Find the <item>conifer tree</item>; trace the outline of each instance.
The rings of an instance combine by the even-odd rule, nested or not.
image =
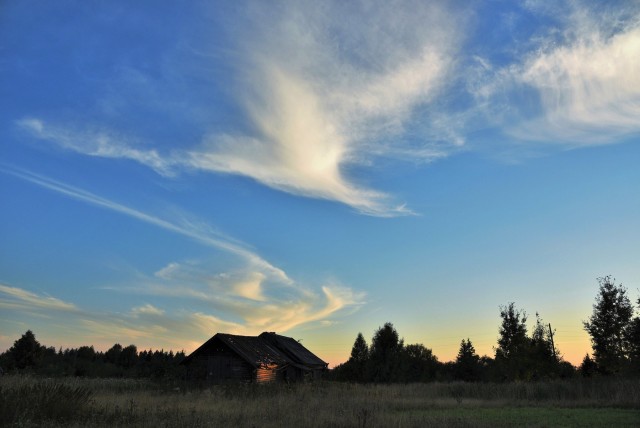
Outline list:
[[[366,380],[366,373],[369,356],[369,349],[362,333],[358,333],[357,337],[352,348],[350,357],[346,364],[346,378],[353,381],[362,382]]]
[[[478,356],[473,345],[468,337],[466,340],[462,339],[460,346],[454,365],[455,376],[458,380],[469,381],[475,381],[479,380],[481,367],[479,354]]]
[[[629,327],[633,314],[633,307],[626,293],[626,289],[621,285],[617,286],[611,276],[598,278],[599,286],[599,292],[596,298],[596,302],[593,306],[593,313],[584,324],[584,328],[591,337],[594,359],[600,372],[604,374],[614,374],[624,367],[629,348],[628,335]]]
[[[515,304],[512,302],[505,306],[500,306],[500,314],[502,321],[499,331],[498,346],[495,351],[495,361],[503,379],[508,380],[522,379],[526,378],[528,353],[529,349],[530,341],[527,335],[527,329],[526,325],[527,317],[526,312],[515,309]]]
[[[37,366],[39,363],[45,348],[36,340],[34,333],[29,329],[21,338],[15,341],[13,346],[8,350],[9,358],[18,370]]]
[[[388,322],[376,331],[372,339],[370,354],[371,375],[374,382],[389,382],[393,380],[398,368],[399,361],[404,344],[402,340],[399,339],[399,335],[392,323]]]

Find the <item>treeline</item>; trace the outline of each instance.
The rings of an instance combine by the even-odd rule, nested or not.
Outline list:
[[[626,293],[626,289],[607,276],[599,279],[599,289],[592,315],[582,324],[591,337],[593,356],[587,354],[578,369],[563,360],[560,352],[555,345],[551,326],[544,323],[537,313],[534,329],[528,334],[526,312],[516,309],[514,302],[500,308],[501,323],[493,357],[479,356],[469,338],[462,340],[456,359],[451,362],[440,362],[430,349],[421,344],[405,345],[392,323],[387,323],[375,332],[369,346],[361,332],[357,335],[348,361],[334,368],[331,375],[335,380],[358,382],[418,382],[459,380],[464,381],[525,381],[567,378],[579,375],[587,377],[603,375],[640,376],[640,316],[634,316],[634,308]]]
[[[19,339],[15,341],[12,347],[0,355],[0,367],[7,372],[20,372],[52,377],[66,376],[148,378],[178,378],[182,376],[184,368],[178,365],[185,357],[184,352],[167,352],[163,350],[146,350],[138,351],[135,345],[122,346],[117,343],[105,352],[96,351],[93,346],[82,346],[78,348],[59,350],[41,345],[37,340],[33,332],[29,330]]]
[[[392,382],[467,381],[525,381],[567,378],[574,376],[640,376],[640,316],[634,316],[635,310],[624,287],[608,277],[598,278],[599,288],[592,314],[582,325],[590,336],[593,350],[592,355],[587,354],[578,369],[564,360],[554,343],[553,330],[536,314],[535,326],[529,334],[527,326],[527,313],[516,308],[514,302],[500,308],[500,324],[493,356],[479,356],[469,338],[462,340],[455,361],[441,363],[430,349],[421,344],[405,344],[391,322],[376,330],[369,346],[361,332],[357,335],[348,360],[330,371],[329,378],[342,381],[388,383]],[[123,347],[118,343],[105,352],[97,351],[91,346],[62,350],[40,345],[32,331],[27,331],[12,347],[0,355],[0,369],[9,372],[25,372],[47,376],[182,378],[185,368],[179,364],[185,357],[184,352],[137,350],[135,344]]]
[[[333,369],[332,378],[342,381],[383,383],[410,382],[450,381],[458,380],[470,382],[483,381],[524,381],[574,377],[576,369],[570,363],[563,361],[558,351],[552,344],[550,333],[538,318],[531,336],[527,336],[526,316],[511,303],[500,310],[503,321],[500,330],[500,337],[494,358],[478,355],[470,339],[462,340],[455,360],[451,362],[440,362],[430,349],[421,344],[412,344],[406,345],[399,335],[392,323],[386,323],[375,332],[369,347],[363,335],[359,333],[354,343],[349,360]]]

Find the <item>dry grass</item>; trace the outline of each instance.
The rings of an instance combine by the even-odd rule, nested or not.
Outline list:
[[[87,399],[78,401],[72,413],[59,417],[50,405],[14,412],[13,418],[2,421],[5,426],[71,426],[198,427],[221,426],[248,427],[278,427],[282,426],[319,427],[514,426],[640,426],[640,382],[636,380],[602,379],[595,381],[495,384],[441,383],[398,385],[362,385],[331,383],[318,383],[287,385],[220,385],[202,389],[144,381],[109,379],[78,379],[68,378],[51,380],[6,375],[0,382],[2,403],[16,402],[19,393],[22,401],[31,402],[24,394],[32,390],[58,395],[50,403],[71,402],[69,391],[87,391]]]

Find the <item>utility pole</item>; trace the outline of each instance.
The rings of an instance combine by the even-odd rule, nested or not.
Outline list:
[[[550,337],[552,348],[552,350],[554,358],[555,359],[557,360],[556,352],[553,337],[553,331],[550,323],[548,324]]]

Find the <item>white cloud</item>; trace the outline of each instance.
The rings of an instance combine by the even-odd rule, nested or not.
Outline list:
[[[150,304],[146,304],[141,306],[132,308],[131,313],[134,317],[151,315],[152,316],[160,316],[164,314],[164,311]]]
[[[174,163],[169,157],[163,157],[154,149],[143,150],[135,147],[136,143],[132,141],[127,137],[117,134],[110,130],[88,130],[80,131],[66,127],[57,127],[46,124],[40,119],[34,118],[25,118],[17,122],[19,126],[41,139],[51,141],[66,149],[71,150],[89,156],[108,158],[133,160],[154,169],[158,173],[164,176],[174,176]]]
[[[284,271],[272,265],[261,257],[237,242],[228,238],[221,234],[215,233],[213,229],[205,224],[186,220],[180,223],[175,223],[124,205],[96,195],[82,189],[62,183],[41,175],[35,174],[25,170],[9,169],[0,167],[1,171],[48,189],[89,204],[120,213],[158,227],[187,237],[210,247],[222,250],[240,257],[256,268],[268,275],[286,283],[292,283]]]
[[[41,309],[68,312],[78,311],[78,309],[75,305],[47,295],[41,295],[19,288],[0,284],[0,291],[5,297],[0,298],[0,305],[6,308],[14,308],[12,309],[26,308]]]
[[[371,8],[338,3],[328,7],[308,3],[291,5],[276,19],[265,12],[256,18],[252,37],[244,44],[246,60],[243,72],[241,99],[253,127],[253,132],[248,134],[209,135],[205,145],[191,152],[190,164],[195,168],[249,176],[271,187],[295,194],[338,201],[353,207],[362,213],[380,216],[391,216],[411,213],[402,205],[394,205],[389,195],[357,185],[345,172],[349,167],[373,156],[389,156],[396,152],[410,152],[414,158],[434,158],[443,155],[427,141],[417,147],[404,144],[400,134],[416,107],[428,104],[447,82],[447,72],[451,66],[457,40],[452,17],[440,7],[419,2],[399,5],[392,1]],[[382,143],[386,139],[394,140],[395,144]],[[450,145],[461,144],[459,138]]]
[[[555,143],[574,147],[618,142],[623,138],[640,132],[640,29],[640,12],[637,7],[631,10],[599,8],[595,10],[591,6],[576,2],[567,10],[534,9],[542,13],[554,13],[558,19],[566,15],[561,32],[554,28],[548,36],[540,39],[536,50],[531,52],[522,60],[494,72],[486,62],[482,61],[488,83],[472,88],[475,95],[487,102],[492,115],[511,137],[524,141]]]
[[[217,319],[236,323],[247,331],[252,333],[266,330],[285,331],[306,323],[326,319],[342,311],[359,307],[364,301],[364,294],[354,291],[349,288],[330,284],[322,287],[322,295],[318,294],[300,284],[287,284],[269,279],[259,272],[243,269],[233,272],[219,272],[212,266],[191,261],[185,264],[171,262],[166,266],[171,266],[172,275],[159,282],[158,277],[145,280],[138,278],[134,287],[124,286],[120,291],[130,293],[138,293],[158,298],[170,297],[174,302],[180,300],[197,302],[208,305],[216,315]]]
[[[265,275],[259,272],[252,272],[246,279],[235,284],[233,290],[238,296],[257,301],[265,301],[266,298],[263,294],[263,282],[265,279]]]
[[[608,38],[595,34],[587,40],[581,39],[568,46],[562,46],[533,58],[526,63],[521,76],[522,81],[536,89],[540,95],[543,109],[543,117],[524,124],[515,134],[524,139],[557,140],[571,141],[579,145],[611,142],[616,137],[640,132],[640,44],[640,25]]]
[[[0,285],[0,292],[10,298],[0,298],[0,305],[8,316],[20,316],[34,312],[44,317],[29,318],[29,328],[38,332],[45,331],[71,346],[85,345],[89,343],[105,348],[115,343],[132,343],[144,348],[148,347],[192,350],[203,341],[217,332],[237,334],[258,334],[263,331],[276,331],[282,334],[295,327],[315,321],[324,321],[345,308],[357,306],[362,303],[362,295],[345,288],[335,287],[323,287],[323,297],[307,293],[298,293],[296,298],[291,295],[285,298],[269,297],[259,302],[248,299],[234,300],[234,291],[230,290],[229,296],[218,300],[219,305],[208,310],[186,310],[190,306],[187,301],[196,297],[177,284],[167,284],[174,288],[171,310],[163,310],[149,303],[134,307],[124,314],[106,310],[94,311],[87,308],[81,309],[74,305],[49,296],[42,296],[23,289]],[[229,309],[235,313],[236,320],[231,319]],[[331,323],[320,323],[319,326],[327,326]]]
[[[192,239],[236,257],[241,262],[235,271],[219,271],[215,267],[193,261],[186,263],[171,262],[146,278],[138,274],[132,281],[143,286],[121,287],[121,291],[143,293],[157,298],[172,297],[172,307],[178,307],[178,301],[195,302],[206,307],[207,311],[198,311],[202,316],[194,318],[201,321],[215,319],[223,326],[231,326],[253,332],[260,330],[284,331],[305,323],[325,319],[348,307],[356,307],[362,303],[363,295],[344,287],[328,286],[323,287],[321,296],[289,278],[286,273],[235,241],[214,233],[212,228],[203,223],[190,221],[184,224],[178,224],[115,202],[75,187],[26,171],[0,168],[4,172],[83,202],[120,213]],[[193,319],[191,315],[182,315],[176,318],[150,303],[132,308],[122,319],[117,331],[135,337],[145,331],[158,331],[169,328],[166,323],[186,323],[185,319]],[[0,300],[0,305],[11,310],[49,309],[61,311],[78,311],[74,305],[49,296],[41,296],[22,289],[0,285],[0,292],[11,298]],[[81,314],[86,325],[97,327],[99,321],[86,314]],[[207,314],[208,310],[216,314]]]
[[[180,265],[178,263],[172,262],[171,262],[153,274],[157,277],[164,279],[170,279],[174,276],[175,272],[179,269]]]
[[[18,123],[39,138],[52,141],[62,147],[85,155],[134,160],[168,177],[186,169],[248,176],[267,186],[297,195],[341,202],[363,213],[380,217],[411,214],[404,204],[394,202],[392,196],[355,181],[349,172],[354,165],[363,165],[379,155],[416,160],[429,160],[444,156],[464,142],[462,138],[421,110],[422,121],[430,122],[430,133],[407,143],[403,138],[404,128],[418,109],[428,107],[450,81],[449,75],[459,44],[459,36],[454,27],[464,19],[458,11],[456,16],[441,5],[422,2],[386,2],[372,7],[368,4],[337,2],[333,3],[299,2],[274,10],[273,5],[257,3],[247,10],[249,24],[229,27],[230,39],[236,41],[235,53],[225,58],[238,80],[234,82],[211,81],[212,85],[233,85],[232,101],[245,110],[244,126],[222,132],[203,132],[202,141],[184,144],[167,153],[148,148],[131,138],[103,128],[86,130],[82,127],[52,125],[39,118],[26,118]],[[213,55],[211,60],[220,61],[221,55]]]
[[[237,334],[246,333],[246,329],[243,325],[236,323],[223,320],[215,316],[197,312],[189,316],[189,322],[195,326],[200,332],[206,335],[211,336],[217,332],[223,332],[233,334]]]

